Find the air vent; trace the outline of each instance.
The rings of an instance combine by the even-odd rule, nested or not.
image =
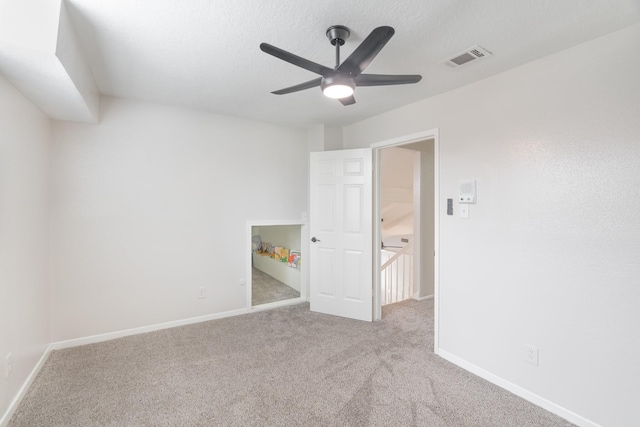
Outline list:
[[[456,68],[460,66],[492,55],[489,51],[477,45],[464,51],[460,52],[456,55],[442,62],[446,65],[452,68]]]

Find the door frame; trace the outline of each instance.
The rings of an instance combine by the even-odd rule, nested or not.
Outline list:
[[[373,143],[369,146],[373,151],[373,231],[373,239],[374,251],[373,268],[374,272],[373,277],[374,320],[381,320],[381,290],[380,269],[381,265],[380,258],[381,236],[380,223],[381,219],[380,204],[381,194],[380,153],[382,149],[392,147],[400,147],[404,145],[430,139],[434,139],[434,263],[434,352],[438,354],[439,342],[439,259],[440,214],[439,163],[440,159],[439,152],[439,128],[429,130]],[[423,251],[428,249],[422,247]]]

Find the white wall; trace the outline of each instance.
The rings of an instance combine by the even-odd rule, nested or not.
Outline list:
[[[299,219],[307,201],[307,145],[305,132],[243,120],[168,107],[104,97],[101,107],[101,121],[98,126],[53,121],[52,193],[52,341],[58,341],[244,308],[246,304],[246,289],[238,281],[245,279],[246,247],[246,221],[251,220],[276,220]],[[197,299],[197,288],[207,287],[207,299]]]
[[[46,116],[4,79],[0,76],[0,368],[0,419],[49,344],[49,262],[48,189],[50,121]],[[5,377],[5,357],[10,351],[13,357],[13,369],[9,378]]]
[[[301,239],[301,225],[272,225],[268,226],[253,226],[253,235],[261,236],[262,242],[268,242],[272,244],[272,246],[282,246],[294,250],[300,251]]]
[[[434,258],[435,226],[434,207],[435,169],[435,147],[433,139],[426,140],[402,146],[405,148],[415,150],[420,152],[420,156],[418,160],[420,163],[420,179],[419,188],[414,189],[414,194],[419,191],[420,209],[420,218],[418,218],[420,229],[420,288],[418,293],[418,297],[426,297],[434,295]]]
[[[380,224],[382,240],[387,245],[398,245],[399,238],[390,239],[393,236],[399,236],[412,235],[414,230],[413,219],[414,203],[413,196],[415,151],[404,149],[405,148],[390,147],[380,150],[380,201],[381,217],[384,221]],[[393,239],[394,243],[390,243]]]
[[[421,228],[421,259],[422,267],[420,271],[421,275],[420,284],[421,282],[419,297],[434,296],[434,251],[433,251],[435,239],[434,194],[434,141],[430,140],[420,143],[423,147],[420,154],[421,174],[420,196],[421,210],[420,226]]]
[[[640,24],[451,92],[434,97],[344,128],[345,148],[364,147],[374,143],[439,127],[440,143],[440,350],[579,415],[573,419],[587,426],[588,420],[606,426],[640,426],[640,339],[640,171],[640,56],[628,54],[640,51]],[[457,203],[454,216],[446,216],[446,198],[457,196],[459,180],[477,179],[479,202],[471,207],[469,220],[459,219]],[[539,368],[523,362],[525,342],[540,348]]]

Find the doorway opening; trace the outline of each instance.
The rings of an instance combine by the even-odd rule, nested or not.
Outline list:
[[[421,300],[435,297],[435,319],[436,331],[435,338],[437,346],[437,227],[438,216],[437,155],[438,151],[437,130],[373,144],[374,160],[374,252],[374,321],[382,318],[382,305],[410,298]],[[409,279],[410,285],[401,286],[398,281]]]
[[[380,221],[379,225],[381,238],[380,259],[381,266],[380,270],[381,302],[382,306],[413,298],[420,289],[420,278],[414,274],[414,239],[420,236],[420,227],[414,227],[414,222],[420,211],[413,205],[420,202],[419,186],[420,172],[420,152],[399,146],[385,148],[380,150]]]

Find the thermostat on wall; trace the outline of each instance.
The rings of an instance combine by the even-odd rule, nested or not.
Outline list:
[[[476,202],[476,180],[471,180],[469,181],[461,181],[460,186],[459,203],[471,204]]]

